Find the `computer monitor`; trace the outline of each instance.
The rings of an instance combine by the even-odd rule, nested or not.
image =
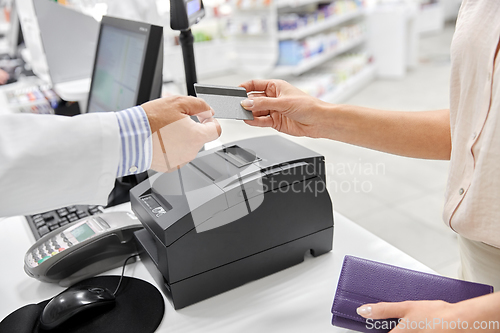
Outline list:
[[[102,112],[117,111],[132,107],[160,97],[161,93],[163,58],[163,28],[158,26],[108,16],[104,16],[101,22],[93,68],[92,77],[86,112]],[[120,178],[115,182],[115,187],[108,200],[108,206],[115,205],[129,200],[129,189],[147,177],[147,172],[137,175]]]
[[[163,27],[112,17],[104,16],[102,20],[98,40],[87,107],[87,112],[100,112],[117,111],[141,104],[161,96],[163,56]]]
[[[50,78],[52,85],[90,79],[95,52],[97,39],[99,28],[99,22],[92,17],[72,8],[50,0],[32,0],[34,10],[40,33],[40,37],[47,62]]]
[[[20,45],[24,43],[24,40],[22,32],[19,18],[15,2],[13,1],[10,14],[10,29],[7,36],[8,44],[7,54],[12,58],[16,58],[18,55],[18,49]]]

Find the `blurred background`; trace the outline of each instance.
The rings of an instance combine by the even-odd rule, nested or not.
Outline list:
[[[204,0],[206,15],[192,30],[195,38],[194,49],[199,82],[234,86],[253,78],[283,78],[311,95],[331,103],[343,103],[396,111],[417,111],[449,108],[450,45],[461,0],[329,0]],[[455,235],[444,223],[441,217],[449,162],[410,159],[325,140],[315,140],[315,145],[326,158],[333,177],[327,181],[335,210],[442,274],[456,277],[459,261]],[[76,89],[58,88],[44,58],[43,46],[39,45],[39,28],[27,13],[30,0],[2,0],[0,4],[0,67],[10,74],[9,82],[0,91],[0,101],[19,112],[50,113],[62,105],[70,109],[78,102],[85,103],[85,96]],[[186,94],[182,55],[177,32],[170,29],[170,4],[168,0],[59,0],[58,5],[85,14],[98,22],[104,14],[164,26],[163,95]],[[267,129],[253,129],[240,121],[221,121],[224,133],[236,134],[241,137],[273,133]],[[39,99],[35,91],[42,92],[43,98]],[[73,42],[61,47],[72,47]]]

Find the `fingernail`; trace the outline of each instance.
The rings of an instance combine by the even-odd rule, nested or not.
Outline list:
[[[370,306],[360,306],[362,307],[358,307],[356,310],[357,313],[362,316],[367,316],[371,315],[372,311],[372,307]]]
[[[254,101],[250,99],[246,99],[242,101],[241,102],[241,106],[247,108],[253,107],[254,103]]]

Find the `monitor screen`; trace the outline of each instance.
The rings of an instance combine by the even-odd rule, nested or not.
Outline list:
[[[92,80],[92,86],[89,98],[88,112],[98,112],[119,111],[136,105],[137,98],[141,77],[141,72],[147,39],[147,35],[131,31],[121,29],[113,26],[103,25],[96,55],[94,72]]]
[[[163,57],[163,27],[114,17],[104,16],[101,22],[97,45],[95,53],[91,84],[86,111],[91,112],[103,112],[118,111],[142,104],[152,99],[160,98],[161,93]],[[108,199],[108,207],[128,201],[130,188],[134,186],[147,177],[147,172],[138,175],[125,177],[118,179],[113,190]]]
[[[199,0],[189,0],[186,5],[187,11],[187,15],[190,16],[191,16],[201,10],[201,1]]]
[[[13,58],[17,56],[18,50],[18,46],[22,44],[23,42],[22,29],[21,31],[20,21],[17,12],[15,2],[12,5],[10,16],[10,28],[7,36],[8,44],[8,52],[9,56]]]

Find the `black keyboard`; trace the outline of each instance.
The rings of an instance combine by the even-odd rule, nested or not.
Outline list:
[[[40,239],[44,235],[65,225],[91,215],[97,214],[103,212],[103,207],[94,205],[89,206],[85,205],[77,205],[62,208],[44,213],[26,216],[29,225],[36,240]]]

